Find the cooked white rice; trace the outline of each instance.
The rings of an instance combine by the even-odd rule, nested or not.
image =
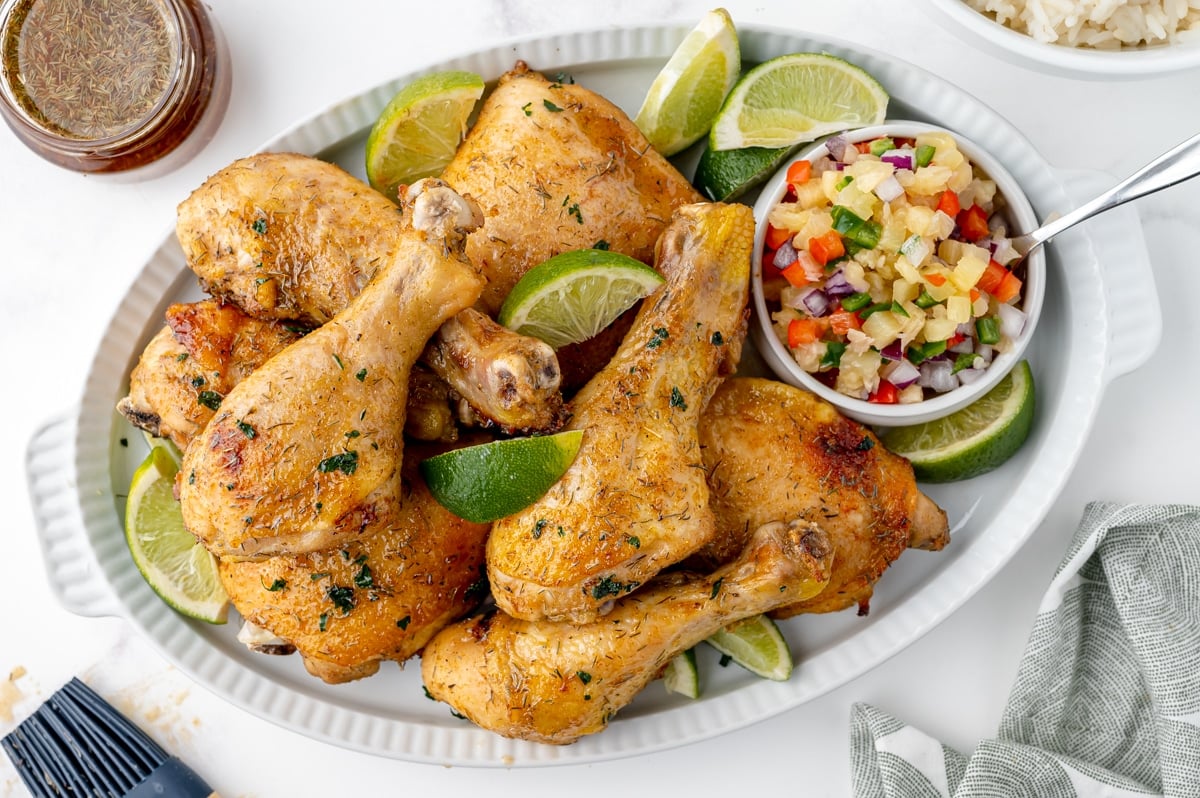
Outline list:
[[[1196,28],[1200,32],[1200,0],[965,0],[969,6],[992,17],[1002,24],[1040,41],[1069,46],[1113,49],[1174,41],[1180,33]]]

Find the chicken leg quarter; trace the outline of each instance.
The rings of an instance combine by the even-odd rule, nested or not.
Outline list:
[[[617,601],[613,610],[601,619],[583,625],[546,621],[521,621],[497,612],[468,619],[438,632],[422,654],[422,672],[427,690],[479,725],[504,736],[562,745],[604,729],[609,720],[663,670],[671,658],[731,623],[818,593],[828,580],[832,552],[818,526],[805,522],[768,524],[757,531],[738,560],[711,574],[676,572],[658,577],[641,591]]]
[[[484,282],[461,255],[463,230],[454,230],[455,218],[441,211],[448,194],[465,202],[444,186],[431,186],[405,202],[415,221],[428,217],[432,235],[411,228],[400,237],[388,261],[344,311],[267,362],[225,396],[216,415],[188,447],[178,481],[185,527],[219,557],[248,558],[319,550],[371,527],[377,516],[376,505],[398,501],[408,375],[430,336],[444,321],[476,301]]]
[[[723,377],[736,367],[745,331],[753,217],[746,206],[698,203],[681,208],[658,242],[657,267],[667,282],[646,300],[614,359],[577,394],[568,428],[584,430],[579,454],[562,478],[535,504],[494,524],[488,545],[488,570],[495,600],[506,613],[522,619],[592,621],[612,599],[632,591],[667,566],[680,561],[710,540],[715,531],[696,430],[700,414]]]

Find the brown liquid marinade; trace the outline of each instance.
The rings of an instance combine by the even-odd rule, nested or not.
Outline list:
[[[179,61],[177,38],[159,4],[151,0],[25,0],[16,8],[3,45],[3,66],[25,111],[37,122],[66,137],[93,141],[118,135],[148,118],[166,97]]]

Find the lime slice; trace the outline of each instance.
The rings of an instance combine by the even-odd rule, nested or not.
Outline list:
[[[709,637],[706,642],[723,654],[727,655],[735,662],[758,676],[777,681],[785,681],[790,677],[793,667],[793,661],[790,649],[777,625],[767,615],[757,615],[732,624]]]
[[[788,147],[832,133],[856,127],[880,124],[884,119],[889,98],[882,86],[864,70],[837,57],[816,53],[799,53],[777,57],[760,64],[744,74],[726,99],[710,131],[710,147],[716,151],[754,146],[772,148]]]
[[[501,440],[457,449],[423,460],[420,464],[420,471],[434,497],[445,507],[460,517],[476,523],[487,523],[520,511],[541,497],[565,472],[577,455],[583,431],[575,430],[551,435]]]
[[[678,153],[703,137],[709,130],[722,102],[737,79],[741,65],[737,34],[729,14],[722,8],[707,13],[698,24],[684,39],[652,83],[634,122],[659,153],[668,156]]]
[[[718,202],[733,200],[764,181],[778,169],[793,151],[791,147],[777,148],[749,147],[731,150],[720,150],[706,149],[699,160],[693,182],[696,188],[712,200]]]
[[[668,692],[681,694],[692,699],[698,698],[700,694],[699,677],[694,649],[688,649],[673,658],[668,664],[663,675],[663,682]]]
[[[135,564],[152,589],[170,606],[186,616],[211,623],[225,623],[230,602],[218,576],[217,560],[184,527],[179,505],[174,496],[173,485],[179,466],[165,446],[153,446],[146,458],[134,473],[126,505],[125,525],[126,539]]]
[[[556,348],[589,339],[601,331],[635,303],[649,294],[665,281],[655,270],[628,256],[606,250],[587,249],[571,251],[557,255],[530,269],[516,284],[501,307],[498,318],[502,325],[522,334],[537,337]]]
[[[182,461],[182,453],[173,441],[169,439],[156,436],[142,429],[143,437],[150,448],[163,447],[176,463],[178,466]]]
[[[1023,444],[1031,430],[1036,402],[1033,376],[1027,361],[1021,361],[989,392],[965,408],[943,418],[917,425],[882,430],[880,438],[888,449],[911,460],[917,480],[928,482],[946,482],[962,480],[988,472],[1008,460]]]
[[[471,112],[484,91],[484,80],[475,73],[459,71],[434,73],[414,80],[399,91],[381,113],[371,130],[366,145],[366,172],[370,185],[395,201],[398,186],[440,174],[453,157],[465,133]]]

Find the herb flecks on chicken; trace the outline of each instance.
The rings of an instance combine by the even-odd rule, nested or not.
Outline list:
[[[575,396],[569,429],[584,430],[583,441],[574,463],[544,497],[524,510],[495,522],[488,544],[488,571],[496,602],[506,612],[519,618],[588,621],[603,613],[608,604],[644,584],[662,569],[690,555],[714,536],[714,525],[698,440],[699,415],[722,379],[736,367],[745,333],[753,221],[750,209],[741,205],[697,204],[681,207],[660,239],[656,266],[667,282],[646,300],[613,359]],[[542,521],[542,534],[533,534]]]
[[[713,573],[675,572],[658,576],[635,594],[618,599],[605,617],[579,625],[566,622],[517,620],[497,610],[453,624],[434,637],[422,654],[422,674],[429,693],[482,727],[504,736],[562,745],[603,730],[616,713],[659,674],[671,658],[729,624],[819,592],[827,582],[833,553],[819,526],[805,522],[768,524],[755,532],[739,558]]]
[[[330,321],[275,356],[225,396],[216,415],[188,447],[180,473],[179,491],[186,527],[219,557],[247,558],[316,551],[378,527],[380,508],[398,500],[409,372],[432,334],[444,321],[476,302],[484,281],[461,255],[461,237],[444,238],[408,228],[387,260],[363,290]],[[437,198],[437,185],[428,193],[412,192],[404,211],[420,217],[425,196]]]

